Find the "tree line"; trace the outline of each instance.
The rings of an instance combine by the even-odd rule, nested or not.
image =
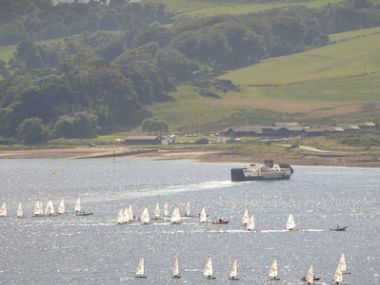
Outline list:
[[[109,6],[93,3],[89,5],[75,4],[51,6],[45,0],[31,1],[15,1],[5,0],[5,7],[11,7],[8,14],[1,10],[6,18],[0,18],[2,23],[13,26],[15,19],[10,16],[23,15],[21,23],[30,17],[28,38],[14,38],[18,43],[15,56],[9,63],[0,62],[0,75],[4,78],[0,82],[0,136],[15,137],[30,143],[24,135],[27,129],[36,129],[38,124],[41,133],[46,134],[37,137],[46,139],[50,137],[91,137],[99,131],[122,129],[138,125],[150,115],[144,106],[165,100],[172,100],[167,94],[182,82],[203,78],[211,73],[252,64],[265,58],[293,53],[328,44],[327,34],[372,26],[380,25],[380,7],[366,0],[349,1],[316,9],[298,6],[239,16],[226,15],[198,18],[182,16],[174,20],[161,4],[128,4],[123,1],[113,0]],[[44,23],[66,25],[66,38],[47,45],[39,44],[33,40],[50,38],[41,31],[47,28],[44,24],[38,25],[33,21]],[[0,25],[0,42],[5,40],[7,34]],[[94,30],[85,29],[92,20]],[[58,36],[63,35],[55,31],[52,35]],[[40,17],[52,13],[47,19]],[[144,124],[149,127],[152,121]]]

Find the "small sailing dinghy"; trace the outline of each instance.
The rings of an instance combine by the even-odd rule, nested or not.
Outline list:
[[[251,215],[246,225],[246,230],[250,231],[254,231],[255,227],[254,215]]]
[[[50,217],[58,215],[54,213],[56,212],[55,211],[53,203],[51,200],[49,200],[46,206],[46,210],[45,211],[46,215]]]
[[[314,270],[313,265],[311,265],[308,270],[307,274],[301,279],[301,281],[305,281],[308,284],[314,284],[314,281],[316,281],[320,280],[320,277],[316,277],[314,273]]]
[[[163,213],[164,217],[168,217],[170,216],[169,213],[169,207],[167,202],[165,202],[165,204],[163,206]]]
[[[276,281],[281,279],[279,278],[278,277],[278,268],[277,259],[275,259],[272,263],[269,269],[268,275],[271,280]]]
[[[135,278],[147,278],[147,276],[145,276],[144,261],[144,257],[141,257],[139,262],[136,268],[135,273]]]
[[[33,215],[35,217],[40,217],[44,216],[43,209],[43,204],[41,200],[37,200],[34,208]]]
[[[6,217],[7,215],[7,209],[6,202],[4,201],[1,206],[0,211],[0,217]]]
[[[148,208],[144,208],[144,209],[140,217],[140,220],[143,225],[151,224],[150,223],[150,217],[149,213]]]
[[[292,214],[289,214],[286,225],[286,230],[290,231],[294,231],[298,230],[296,228],[294,217]]]
[[[230,280],[239,280],[237,273],[238,267],[237,259],[235,258],[233,261],[230,272],[228,278]]]
[[[61,215],[65,214],[65,201],[66,200],[62,199],[59,204],[57,212],[60,216]]]
[[[334,284],[342,284],[343,280],[343,276],[342,272],[339,267],[339,265],[335,273],[333,278]]]
[[[81,201],[80,197],[77,198],[74,208],[76,217],[77,216],[88,216],[94,214],[91,212],[86,212],[82,211],[81,206]]]
[[[20,202],[17,207],[16,212],[16,217],[19,218],[24,218],[24,213],[23,208],[21,202]]]
[[[154,212],[154,220],[159,220],[161,217],[160,208],[159,203],[156,203],[155,209]]]
[[[191,204],[189,200],[186,204],[185,217],[193,217],[193,215],[191,213]]]
[[[128,223],[130,222],[129,209],[127,208],[125,208],[123,212],[123,217],[124,215],[123,220],[124,218],[124,223]]]
[[[203,223],[207,223],[207,217],[206,213],[205,208],[202,208],[199,218],[199,222],[202,224]]]
[[[172,278],[178,279],[182,277],[181,276],[179,270],[179,262],[178,257],[175,257],[175,258],[172,268]]]
[[[174,209],[171,217],[171,224],[181,224],[180,212],[178,207],[174,207],[176,208]]]
[[[245,209],[245,210],[242,217],[242,225],[245,226],[248,224],[249,218],[249,214],[248,209]]]
[[[350,272],[347,272],[347,268],[345,255],[343,252],[342,254],[339,261],[338,266],[338,267],[342,273],[343,274],[350,274]]]
[[[216,279],[216,278],[213,274],[213,266],[212,259],[210,258],[208,258],[208,260],[205,266],[203,272],[203,276],[204,274],[205,279]]]
[[[132,205],[129,205],[128,210],[129,222],[132,223],[135,219],[135,217],[133,211]]]
[[[343,231],[347,231],[345,230],[349,227],[348,226],[344,226],[342,227],[338,225],[337,224],[336,228],[330,228],[330,231],[340,231],[338,232]]]
[[[125,223],[124,218],[124,212],[122,208],[120,209],[119,210],[116,218],[116,222],[119,226],[120,225]]]

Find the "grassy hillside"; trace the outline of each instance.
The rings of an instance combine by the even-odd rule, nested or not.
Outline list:
[[[330,3],[337,3],[341,0],[325,0],[293,1],[292,0],[275,2],[261,3],[251,3],[247,4],[241,3],[236,3],[236,1],[228,1],[220,2],[209,0],[145,0],[145,2],[153,2],[155,3],[160,2],[165,4],[172,11],[178,14],[183,14],[195,16],[205,16],[203,15],[212,16],[222,14],[245,14],[264,10],[268,9],[286,7],[290,5],[296,5],[301,4],[311,8],[318,8],[326,5]]]
[[[240,86],[241,92],[219,92],[220,99],[208,98],[198,95],[198,89],[193,86],[183,86],[173,93],[174,102],[159,104],[154,106],[150,109],[156,117],[166,120],[173,127],[184,127],[189,130],[220,128],[231,125],[239,125],[269,122],[275,120],[293,119],[310,123],[319,124],[330,122],[334,120],[380,120],[379,110],[380,96],[380,52],[380,28],[375,28],[333,35],[330,38],[337,42],[327,46],[293,55],[275,58],[264,61],[259,64],[240,69],[230,71],[220,77],[220,79],[228,79]]]

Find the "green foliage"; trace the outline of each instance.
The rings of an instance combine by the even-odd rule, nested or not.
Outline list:
[[[86,112],[78,112],[72,117],[65,115],[61,116],[56,122],[54,126],[54,136],[58,138],[60,137],[67,138],[85,138],[94,137],[97,132],[97,119],[96,115]]]
[[[46,141],[48,137],[48,131],[46,127],[40,118],[33,117],[31,118],[25,119],[18,127],[18,137],[26,144],[35,144],[42,143]]]
[[[168,126],[164,121],[155,119],[148,118],[143,121],[141,126],[143,132],[163,133],[164,133],[168,131]]]

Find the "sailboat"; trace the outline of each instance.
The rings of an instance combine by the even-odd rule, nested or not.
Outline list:
[[[167,202],[165,202],[165,204],[163,206],[163,213],[164,217],[169,217],[169,207]]]
[[[281,280],[278,277],[278,268],[277,259],[275,259],[272,263],[269,270],[268,275],[270,279],[275,281],[277,280]]]
[[[128,209],[129,221],[130,223],[134,221],[135,219],[133,211],[132,205],[129,205]]]
[[[94,214],[91,212],[87,212],[81,211],[81,201],[80,197],[78,197],[75,204],[74,208],[76,216],[88,216]]]
[[[342,284],[343,280],[343,276],[342,272],[339,267],[339,265],[334,275],[333,280],[335,284]]]
[[[61,215],[65,214],[65,201],[66,200],[62,199],[59,204],[57,212],[60,216]]]
[[[19,218],[23,218],[24,216],[24,214],[21,202],[20,202],[17,207],[16,213],[16,217]]]
[[[210,258],[208,258],[208,260],[205,266],[203,272],[203,276],[204,274],[205,279],[216,279],[216,278],[213,274],[213,268],[212,259]]]
[[[124,224],[124,212],[122,208],[121,208],[118,213],[116,219],[116,223],[120,225],[120,224]]]
[[[51,200],[49,200],[46,206],[46,208],[45,212],[47,216],[55,216],[55,211],[53,203]]]
[[[347,272],[347,268],[345,255],[343,252],[342,254],[339,261],[338,266],[340,270],[342,273],[343,274],[349,274],[351,273]]]
[[[160,209],[159,203],[156,203],[155,209],[154,212],[154,220],[159,220],[161,218]]]
[[[316,281],[320,280],[320,277],[316,277],[314,273],[314,270],[313,265],[311,265],[308,270],[307,275],[302,278],[301,281],[304,281],[308,283],[306,284],[314,284],[314,281]]]
[[[314,270],[312,265],[311,265],[308,270],[307,274],[305,278],[305,280],[307,283],[308,284],[313,284],[314,280]]]
[[[292,231],[296,230],[296,227],[294,217],[292,214],[289,214],[286,225],[286,230],[291,231]]]
[[[201,223],[206,223],[207,221],[207,214],[206,216],[205,208],[202,208],[199,219],[200,224]]]
[[[41,200],[37,200],[34,208],[33,215],[35,217],[42,217],[44,213],[43,212],[43,204]]]
[[[228,278],[230,280],[239,280],[238,276],[237,275],[238,265],[236,257],[233,261],[230,272]]]
[[[123,212],[123,217],[124,223],[128,223],[130,222],[129,209],[127,208],[125,208]]]
[[[144,257],[141,257],[139,262],[136,268],[135,273],[135,278],[148,278],[143,274],[145,273],[144,266]]]
[[[173,211],[171,218],[171,223],[174,224],[181,224],[180,213],[179,209],[177,206]]]
[[[140,217],[140,220],[142,224],[146,225],[150,223],[150,218],[148,208],[144,208],[144,209]]]
[[[0,211],[0,217],[6,217],[7,215],[7,211],[6,202],[4,201],[1,206]]]
[[[193,215],[191,213],[191,204],[189,200],[186,204],[185,217],[193,217]]]
[[[179,272],[179,262],[178,257],[175,257],[175,258],[172,268],[172,278],[177,278],[175,279],[181,278],[181,276]]]
[[[251,215],[246,225],[246,229],[249,231],[254,231],[255,227],[254,215]]]
[[[245,209],[245,210],[242,217],[242,225],[245,226],[246,226],[249,220],[249,214],[248,209]]]

